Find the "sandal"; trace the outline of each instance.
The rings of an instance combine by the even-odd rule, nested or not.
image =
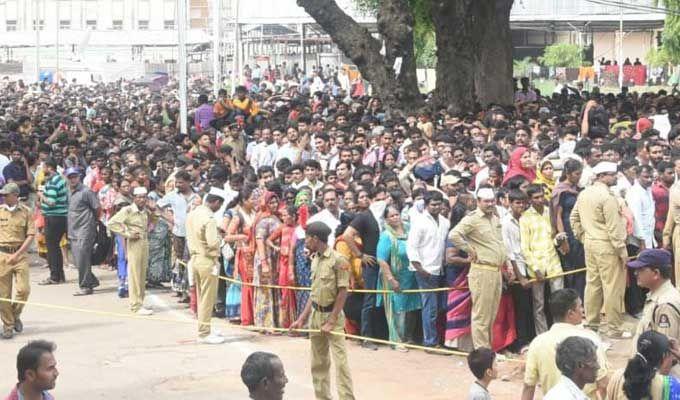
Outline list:
[[[62,283],[62,282],[52,280],[51,278],[47,278],[37,284],[40,285],[56,285]]]

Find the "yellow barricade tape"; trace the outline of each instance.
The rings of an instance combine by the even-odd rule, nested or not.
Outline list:
[[[353,293],[364,293],[387,294],[397,293],[406,294],[411,294],[433,292],[437,292],[457,290],[467,289],[467,286],[463,286],[459,287],[445,287],[429,289],[407,289],[396,292],[392,290],[382,289],[383,290],[360,289],[348,289],[348,292]],[[218,278],[234,284],[255,287],[274,289],[284,289],[298,291],[311,291],[310,287],[285,286],[265,284],[256,284],[249,282],[245,282],[231,278],[219,276]],[[560,273],[545,277],[544,280],[549,280],[586,271],[586,268],[582,268],[574,270]],[[528,281],[530,283],[538,282],[535,278]]]
[[[155,316],[140,316],[133,314],[79,308],[75,307],[33,302],[22,301],[5,298],[0,297],[0,302],[15,304],[21,304],[27,306],[33,306],[64,311],[109,317],[140,320],[198,325],[213,325],[213,323],[205,323],[195,320],[181,320],[173,318],[166,318]],[[375,343],[393,346],[403,346],[410,349],[427,351],[456,356],[466,357],[469,354],[466,352],[441,348],[434,348],[405,343],[401,343],[349,334],[342,332],[330,332],[330,334],[356,340],[373,342]],[[215,325],[255,332],[285,332],[308,333],[322,333],[317,329],[292,329],[272,327],[268,328],[262,327],[235,325],[222,321]],[[505,361],[521,363],[524,363],[524,360],[508,358]]]

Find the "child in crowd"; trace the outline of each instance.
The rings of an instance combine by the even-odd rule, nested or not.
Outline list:
[[[489,383],[497,377],[496,354],[488,348],[480,347],[469,354],[467,358],[469,368],[476,378],[475,382],[471,385],[468,396],[468,400],[492,400],[488,390]]]

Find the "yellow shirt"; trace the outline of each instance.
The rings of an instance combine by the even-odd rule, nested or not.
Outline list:
[[[0,206],[0,246],[9,247],[16,247],[21,246],[27,237],[36,233],[32,213],[29,208],[21,204],[17,204],[15,210],[11,211],[4,204]]]
[[[520,237],[522,254],[527,266],[527,271],[530,277],[534,278],[537,270],[548,276],[561,273],[562,271],[560,260],[554,245],[552,227],[548,208],[544,207],[542,214],[539,214],[534,207],[530,207],[524,213],[519,220],[520,230]]]
[[[526,359],[524,383],[530,386],[540,385],[544,395],[559,382],[562,375],[555,364],[556,349],[558,344],[568,337],[575,336],[587,338],[593,341],[597,347],[597,358],[600,365],[597,375],[598,381],[607,376],[608,368],[605,350],[597,334],[579,326],[566,323],[554,323],[548,331],[539,335],[530,343]],[[596,399],[596,384],[589,384],[584,387],[583,391],[590,399]]]
[[[186,224],[186,236],[188,248],[193,259],[194,265],[207,266],[213,265],[218,260],[221,240],[218,232],[214,214],[206,205],[199,205],[187,215]]]
[[[619,256],[627,256],[626,243],[627,234],[625,217],[620,212],[617,199],[605,184],[601,182],[597,182],[580,192],[570,217],[570,221],[574,234],[578,240],[585,244],[586,241],[596,242],[603,255],[607,251],[611,250]]]
[[[349,247],[343,238],[342,240],[336,240],[335,245],[335,249],[339,254],[343,256],[350,261],[351,269],[355,284],[355,288],[364,288],[364,283],[362,273],[362,263],[360,257],[353,257],[353,256]],[[361,247],[361,240],[359,237],[356,241],[360,249]]]
[[[481,210],[478,209],[463,218],[449,234],[449,238],[456,248],[468,252],[471,246],[477,254],[477,263],[485,265],[501,267],[506,261],[507,257],[507,252],[502,237],[500,220],[495,214],[490,217],[485,216]]]
[[[311,288],[310,300],[323,307],[327,307],[334,303],[340,288],[349,286],[349,268],[348,261],[338,253],[328,247],[322,254],[318,254],[313,257],[311,265],[311,277],[312,281]]]

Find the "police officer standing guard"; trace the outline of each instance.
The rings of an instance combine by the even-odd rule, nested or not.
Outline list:
[[[206,197],[204,203],[198,206],[188,214],[186,223],[187,243],[191,257],[190,262],[190,269],[197,294],[197,312],[199,324],[197,342],[205,344],[222,344],[225,339],[218,332],[211,333],[211,319],[216,298],[218,285],[220,248],[221,240],[214,215],[221,207],[224,200],[223,191],[213,187]]]
[[[4,203],[0,207],[0,298],[7,299],[12,299],[13,282],[15,282],[15,291],[14,300],[26,302],[30,293],[29,274],[29,263],[25,255],[35,235],[35,230],[32,213],[29,208],[19,203],[19,197],[20,189],[16,183],[8,183],[0,191],[0,195],[4,195]],[[11,339],[15,333],[22,333],[23,327],[20,316],[24,306],[23,304],[0,301],[0,315],[3,325],[2,339]]]
[[[146,275],[148,266],[149,248],[148,235],[149,213],[146,208],[147,196],[147,189],[141,186],[135,188],[133,192],[134,197],[133,204],[124,207],[109,220],[108,227],[111,232],[122,235],[126,240],[130,307],[132,312],[141,315],[152,315],[153,311],[143,306],[145,293]]]
[[[298,329],[304,326],[311,312],[310,329],[322,331],[318,333],[310,333],[311,349],[311,369],[316,399],[323,400],[331,400],[330,385],[330,360],[329,347],[336,365],[338,394],[340,400],[354,400],[353,386],[348,363],[344,337],[330,332],[344,333],[344,317],[343,308],[346,300],[349,283],[349,264],[346,259],[328,247],[327,241],[331,231],[323,222],[313,222],[306,227],[305,247],[314,255],[311,264],[312,277],[311,293],[304,310],[297,320],[291,325],[290,329]]]
[[[638,284],[641,287],[649,289],[640,321],[637,326],[635,338],[632,343],[637,343],[637,338],[644,332],[650,330],[656,331],[665,335],[670,339],[680,340],[680,293],[672,284],[670,280],[672,271],[671,262],[671,253],[663,249],[646,249],[641,252],[637,259],[628,262],[628,267],[634,269]],[[676,366],[672,371],[676,377],[680,377],[680,367]]]
[[[600,324],[600,314],[603,303],[608,325],[605,334],[613,339],[623,339],[632,337],[630,332],[622,330],[626,281],[626,272],[625,267],[628,256],[626,245],[627,236],[624,219],[619,209],[618,201],[610,189],[617,181],[617,164],[610,162],[600,162],[592,168],[597,180],[579,195],[570,217],[570,221],[575,237],[584,244],[586,263],[585,310],[587,327],[597,331]]]

